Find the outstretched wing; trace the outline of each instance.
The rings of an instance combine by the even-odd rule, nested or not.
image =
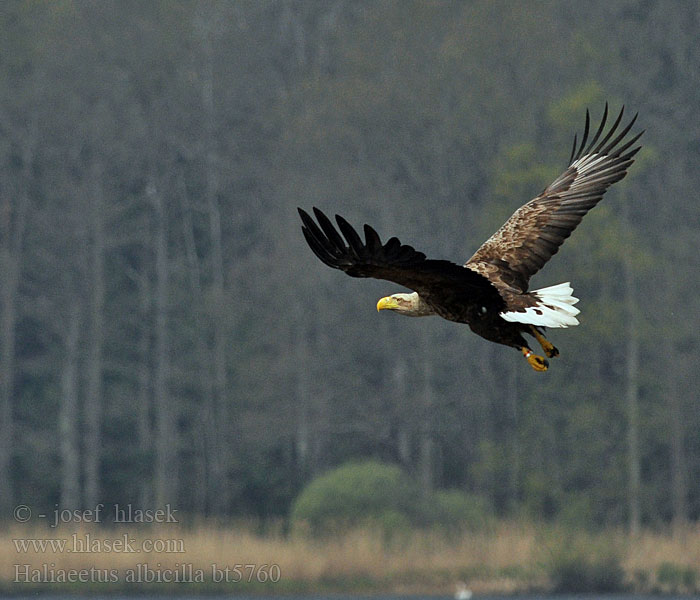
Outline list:
[[[637,116],[613,138],[622,119],[624,106],[614,123],[602,138],[608,113],[607,102],[599,128],[587,146],[590,118],[587,110],[584,134],[577,151],[577,140],[575,136],[568,168],[538,196],[517,210],[501,228],[483,244],[464,266],[483,275],[498,286],[504,286],[519,292],[526,292],[529,278],[552,257],[581,221],[584,215],[599,202],[607,189],[614,183],[622,179],[641,146],[629,149],[641,135],[643,131],[625,142],[625,138],[636,120]]]
[[[343,217],[336,215],[336,222],[342,236],[327,216],[317,208],[313,209],[318,225],[305,210],[298,208],[303,225],[302,231],[311,249],[322,262],[333,268],[339,269],[354,277],[367,277],[391,281],[416,291],[427,301],[439,304],[443,298],[453,300],[460,297],[466,301],[503,303],[497,290],[486,278],[474,271],[448,261],[427,259],[424,254],[392,237],[384,245],[374,229],[368,225],[364,225],[365,242]]]

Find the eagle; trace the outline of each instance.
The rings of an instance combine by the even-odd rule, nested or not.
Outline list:
[[[549,366],[548,358],[559,356],[559,351],[545,336],[546,328],[565,328],[579,324],[577,301],[569,281],[528,292],[528,281],[553,256],[582,220],[583,216],[598,203],[611,185],[623,179],[641,146],[632,147],[644,131],[630,137],[637,114],[621,129],[624,105],[613,124],[606,130],[608,104],[595,134],[589,140],[590,117],[587,109],[583,136],[579,143],[575,134],[568,168],[536,197],[522,206],[462,265],[445,260],[431,259],[393,236],[384,244],[373,227],[364,224],[364,241],[353,227],[341,216],[335,215],[336,226],[319,208],[313,208],[315,219],[298,207],[304,237],[313,252],[322,262],[351,276],[387,280],[411,289],[414,293],[395,293],[378,300],[377,310],[390,310],[406,316],[438,316],[454,322],[467,324],[473,332],[490,341],[518,349],[536,372],[546,371]],[[523,334],[531,335],[540,345],[547,358],[534,353]]]

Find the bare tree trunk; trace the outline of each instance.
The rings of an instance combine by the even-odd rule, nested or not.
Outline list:
[[[666,390],[670,421],[671,479],[671,490],[673,514],[672,520],[674,535],[681,535],[685,532],[688,521],[688,494],[685,449],[685,432],[686,428],[683,407],[683,392],[680,381],[692,381],[692,377],[688,377],[689,373],[683,371],[687,357],[681,352],[674,350],[668,351],[669,361],[673,361],[666,370]],[[667,306],[673,306],[673,283],[669,280],[665,287],[667,291]]]
[[[90,266],[91,278],[91,293],[89,315],[89,334],[87,364],[87,384],[84,410],[85,422],[84,445],[85,443],[84,470],[85,479],[84,488],[86,506],[95,506],[100,500],[100,469],[102,449],[101,440],[103,361],[103,345],[104,331],[103,327],[105,290],[104,267],[105,242],[104,235],[104,207],[102,182],[103,174],[102,166],[98,162],[94,162],[91,172],[90,216],[92,237]]]
[[[2,301],[0,320],[0,397],[0,491],[0,514],[7,515],[14,501],[14,489],[10,471],[10,466],[14,444],[14,422],[12,405],[14,390],[16,349],[15,344],[18,293],[27,210],[29,205],[28,187],[33,161],[33,151],[36,135],[35,130],[23,145],[23,174],[21,187],[14,204],[10,195],[6,193],[2,199],[0,254],[0,297]]]
[[[519,397],[518,375],[520,365],[516,361],[512,361],[510,368],[511,375],[508,389],[510,416],[510,447],[508,508],[514,515],[517,510],[519,501],[520,456],[519,419],[519,413],[518,409]]]
[[[639,441],[639,423],[638,406],[639,384],[639,341],[634,274],[630,260],[627,256],[623,263],[625,278],[628,327],[625,375],[626,399],[628,419],[627,439],[628,447],[628,527],[630,535],[635,536],[640,533],[641,519],[640,498],[641,476]]]
[[[309,363],[309,356],[307,334],[304,327],[305,323],[302,310],[296,310],[296,321],[299,325],[298,332],[294,341],[296,348],[296,356],[299,366],[296,372],[296,401],[297,406],[295,440],[295,452],[297,463],[302,473],[306,475],[309,470],[309,464],[311,444],[310,388],[309,373],[306,367]]]
[[[310,395],[312,399],[310,406],[312,416],[310,429],[311,449],[308,465],[308,475],[313,477],[330,466],[328,458],[328,449],[331,443],[330,437],[333,424],[332,410],[328,392],[326,386],[315,386]],[[321,328],[316,339],[318,345],[311,350],[315,354],[325,355],[333,351],[334,346],[327,333]]]
[[[169,269],[167,250],[167,219],[161,194],[152,178],[148,185],[147,192],[154,207],[155,247],[155,352],[154,397],[156,429],[155,434],[155,504],[160,507],[177,500],[174,496],[178,488],[177,452],[178,446],[175,406],[169,395],[169,377],[170,365],[168,347],[168,303]]]
[[[208,513],[213,498],[218,496],[221,479],[212,477],[211,461],[221,459],[217,455],[216,434],[221,425],[215,421],[215,400],[210,367],[211,361],[211,353],[206,341],[206,327],[201,308],[203,297],[199,259],[197,255],[190,207],[185,187],[183,182],[181,196],[183,217],[182,222],[190,286],[196,302],[194,309],[195,329],[195,343],[197,350],[201,391],[203,398],[202,410],[199,414],[197,426],[196,443],[197,447],[194,478],[196,482],[195,499],[196,512],[203,515]]]
[[[212,313],[214,342],[213,353],[214,383],[213,426],[210,432],[213,441],[209,458],[212,507],[215,514],[223,514],[228,503],[226,492],[224,462],[228,453],[224,447],[222,427],[229,420],[226,409],[227,391],[226,352],[226,329],[223,325],[224,319],[224,272],[220,209],[218,201],[218,175],[219,163],[216,148],[216,126],[214,100],[213,41],[217,24],[215,13],[209,12],[204,18],[202,37],[202,43],[204,59],[202,73],[202,99],[204,108],[206,197],[209,216],[209,223],[211,246],[212,292]]]
[[[433,434],[434,425],[432,416],[434,411],[433,369],[428,350],[429,346],[429,333],[425,332],[423,338],[423,415],[420,426],[419,439],[419,466],[418,470],[422,491],[426,495],[432,491],[435,483],[435,452]]]
[[[676,535],[682,534],[685,530],[688,520],[687,486],[684,445],[685,431],[680,392],[676,381],[672,381],[667,388],[669,406],[670,410],[671,458],[671,486],[673,513],[673,530]],[[673,377],[668,378],[674,380],[676,373]]]
[[[140,458],[143,462],[150,455],[152,447],[151,408],[151,382],[149,357],[151,346],[151,292],[148,271],[140,274],[138,282],[140,302],[141,328],[138,346],[138,373],[137,430]],[[139,485],[139,502],[141,507],[148,507],[153,505],[153,478],[143,476]]]
[[[474,421],[472,430],[473,435],[464,437],[468,455],[473,456],[476,461],[484,461],[482,448],[492,444],[496,436],[494,419],[492,412],[492,401],[491,394],[487,392],[479,395],[475,403]],[[476,371],[481,374],[485,391],[496,389],[494,384],[498,375],[499,360],[491,346],[485,345],[474,357],[479,365]],[[488,497],[495,503],[495,476],[492,468],[486,468],[475,477],[474,488],[475,493]]]
[[[17,317],[17,308],[16,304],[19,273],[19,257],[7,247],[2,248],[2,284],[0,290],[2,297],[2,315],[1,319],[2,349],[0,368],[0,486],[4,493],[0,494],[0,514],[8,514],[13,501],[13,484],[9,470],[12,454],[14,434],[14,425],[12,403],[14,385],[15,363],[15,332]]]
[[[61,468],[60,506],[66,508],[76,507],[80,506],[80,477],[79,414],[78,389],[80,317],[81,313],[80,302],[74,301],[71,305],[64,342],[64,357],[61,378],[61,400],[59,412],[59,425]]]
[[[412,447],[411,432],[412,420],[408,417],[414,412],[406,408],[405,403],[409,397],[407,384],[408,368],[405,361],[402,357],[398,357],[393,370],[393,381],[395,392],[395,396],[399,401],[400,405],[395,407],[394,417],[397,421],[398,425],[397,438],[397,453],[402,465],[406,468],[411,469]]]

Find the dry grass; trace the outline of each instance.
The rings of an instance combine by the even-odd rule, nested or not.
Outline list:
[[[7,588],[13,585],[16,564],[30,564],[34,569],[48,563],[55,570],[84,569],[117,569],[121,573],[146,562],[151,568],[176,569],[183,563],[210,574],[214,563],[220,568],[237,564],[279,565],[284,590],[337,590],[365,589],[374,591],[452,593],[456,581],[465,580],[475,592],[504,592],[547,586],[547,575],[542,565],[554,548],[559,537],[556,529],[507,522],[499,524],[487,532],[448,537],[432,532],[412,532],[386,543],[378,534],[364,529],[326,540],[313,540],[300,536],[256,535],[250,527],[216,527],[209,523],[193,529],[163,526],[157,528],[79,529],[24,528],[16,526],[0,533],[0,580]],[[652,577],[659,565],[669,563],[696,568],[700,563],[700,527],[695,526],[675,537],[668,534],[646,532],[632,541],[620,530],[585,537],[596,541],[605,540],[620,549],[624,568],[630,574],[645,571]],[[68,540],[69,549],[74,535],[83,540],[88,534],[100,543],[127,535],[136,549],[154,540],[183,540],[184,553],[148,552],[131,553],[117,552],[76,553],[67,551],[17,552],[15,539],[59,538]]]
[[[671,563],[693,568],[700,568],[700,523],[688,527],[675,535],[645,532],[627,545],[627,552],[624,564],[625,568],[630,571],[655,569],[663,563]]]

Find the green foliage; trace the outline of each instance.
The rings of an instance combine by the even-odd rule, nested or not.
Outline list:
[[[561,501],[561,491],[559,487],[549,474],[544,472],[533,472],[526,476],[522,487],[523,491],[523,498],[522,505],[526,514],[531,517],[539,516],[540,518],[551,519],[556,516],[559,510]]]
[[[545,565],[554,591],[558,593],[611,593],[623,591],[625,587],[624,579],[625,575],[619,550],[611,544],[585,537],[578,536],[574,539],[566,535],[555,545]]]
[[[698,571],[691,566],[679,565],[669,562],[664,562],[659,565],[656,572],[656,580],[658,589],[665,593],[693,593],[697,591]]]
[[[482,530],[493,522],[493,513],[488,503],[484,498],[457,490],[438,490],[432,494],[431,509],[434,515],[433,520],[439,527],[449,531],[461,533],[465,530]]]
[[[390,528],[404,526],[413,514],[414,506],[420,498],[419,489],[397,466],[368,461],[346,464],[316,478],[302,491],[293,504],[291,514],[292,526],[297,529],[309,528],[312,533],[328,532],[378,522]]]
[[[578,86],[559,100],[552,103],[548,111],[548,116],[551,122],[560,133],[567,136],[571,135],[570,131],[572,126],[576,128],[580,126],[581,115],[587,109],[600,106],[606,101],[611,102],[615,100],[609,97],[598,81],[591,80]],[[594,112],[592,119],[600,118]]]
[[[505,148],[503,152],[496,158],[496,166],[493,181],[493,189],[495,194],[506,199],[509,204],[519,198],[523,204],[536,195],[550,182],[558,175],[556,167],[548,166],[543,160],[542,156],[532,143],[519,143]],[[503,222],[510,215],[503,214]]]
[[[291,515],[292,528],[298,531],[307,531],[315,535],[326,534],[363,526],[378,527],[387,536],[393,536],[414,527],[434,527],[450,532],[482,529],[492,521],[492,515],[484,499],[455,490],[440,490],[426,494],[396,466],[371,461],[346,464],[316,478],[302,491],[293,504]]]

